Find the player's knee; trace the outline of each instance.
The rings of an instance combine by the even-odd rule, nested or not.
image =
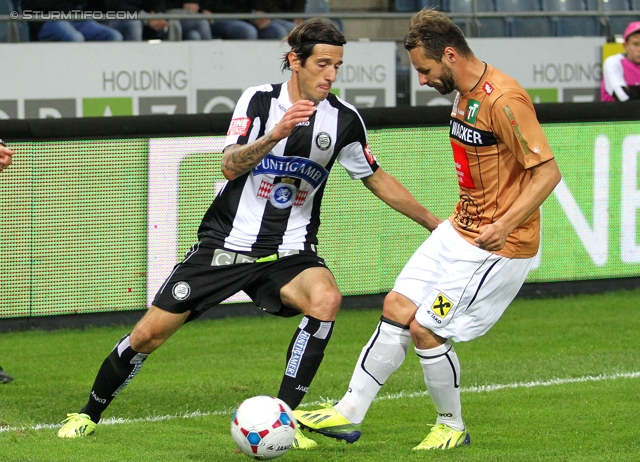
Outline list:
[[[403,325],[409,325],[414,318],[417,310],[415,304],[399,293],[390,291],[385,298],[383,306],[383,317]]]
[[[340,292],[335,289],[325,291],[323,298],[323,307],[326,312],[329,316],[335,317],[341,305],[342,300],[342,296]]]
[[[383,309],[393,311],[397,310],[401,305],[401,295],[396,292],[392,291],[385,296]]]
[[[411,322],[410,327],[410,332],[412,339],[420,338],[424,333],[425,328],[421,325],[415,319]]]
[[[429,349],[436,348],[445,343],[446,339],[442,338],[423,326],[415,319],[410,323],[410,333],[415,346],[420,349]]]
[[[306,314],[308,314],[318,319],[329,321],[334,320],[340,307],[342,300],[342,296],[338,289],[331,288],[322,291],[322,295],[316,298],[312,303],[310,308]]]
[[[131,347],[134,351],[147,354],[152,352],[160,346],[166,339],[162,336],[155,332],[147,325],[137,325],[131,333],[130,336]]]
[[[342,301],[342,296],[339,290],[335,289],[327,291],[326,296],[326,302],[329,307],[333,310],[338,311],[341,305]]]

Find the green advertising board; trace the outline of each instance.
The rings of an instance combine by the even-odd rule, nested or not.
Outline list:
[[[143,304],[146,282],[146,196],[147,140],[124,140],[35,143],[11,143],[15,152],[13,165],[0,177],[0,275],[0,318],[139,309]]]
[[[640,153],[640,131],[638,122],[609,122],[592,124],[552,124],[544,127],[563,175],[563,181],[543,206],[542,258],[540,266],[530,274],[529,280],[541,282],[640,276],[640,192],[638,160]]]
[[[176,161],[157,139],[128,139],[93,141],[15,143],[15,164],[0,177],[0,273],[0,318],[144,309],[149,302],[149,276],[156,267],[148,240],[157,224],[151,221],[152,208],[176,209],[175,223],[169,220],[167,241],[175,238],[176,244],[164,258],[175,264],[195,241],[199,222],[224,179],[220,171],[222,136],[184,139],[195,146]],[[638,157],[640,153],[640,126],[637,122],[544,124],[544,128],[563,175],[563,181],[543,205],[541,249],[527,282],[546,282],[640,276],[640,194]],[[407,260],[428,235],[424,229],[380,202],[359,181],[355,181],[337,164],[326,187],[321,220],[319,253],[325,258],[345,296],[387,292]],[[458,190],[447,127],[371,129],[368,142],[383,168],[398,178],[424,205],[443,218],[449,216],[457,199]],[[160,185],[160,190],[177,189],[168,199],[152,206],[151,184]],[[201,140],[203,146],[216,145],[216,149],[197,148]]]

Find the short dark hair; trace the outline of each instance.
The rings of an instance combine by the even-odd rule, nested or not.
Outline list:
[[[474,56],[460,28],[449,18],[440,12],[432,9],[423,9],[415,14],[411,19],[409,31],[405,37],[404,46],[406,50],[411,50],[418,47],[422,47],[427,58],[437,61],[441,61],[444,53],[444,49],[448,47],[452,47],[461,55],[465,57]]]
[[[286,38],[287,43],[291,46],[291,50],[284,55],[282,65],[282,70],[291,70],[288,56],[290,52],[295,52],[303,67],[306,61],[313,53],[315,44],[326,44],[340,46],[346,44],[346,40],[344,36],[328,18],[311,18],[298,25],[291,32]]]

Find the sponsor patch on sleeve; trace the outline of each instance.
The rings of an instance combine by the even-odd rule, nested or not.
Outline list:
[[[376,162],[376,159],[372,152],[372,151],[368,144],[366,144],[364,148],[364,153],[369,164],[372,165]]]
[[[247,117],[243,118],[238,118],[232,119],[228,131],[227,136],[246,136],[247,133],[251,124],[251,119]]]
[[[522,134],[518,123],[513,113],[508,106],[504,106],[504,111],[508,118],[513,129],[515,135],[525,155],[527,155],[531,152],[527,143]]]

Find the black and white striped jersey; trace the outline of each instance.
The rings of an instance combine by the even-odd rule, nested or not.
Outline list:
[[[366,128],[359,114],[355,108],[331,93],[327,99],[319,103],[316,111],[309,121],[296,126],[289,137],[281,140],[257,166],[237,179],[228,181],[216,197],[203,218],[198,235],[202,245],[210,244],[255,255],[266,255],[281,251],[292,250],[316,251],[317,233],[320,223],[320,206],[328,174],[336,161],[346,169],[352,179],[360,179],[372,175],[379,167],[367,144]],[[282,118],[291,105],[287,83],[248,88],[243,94],[236,106],[224,146],[251,143],[271,130]]]

